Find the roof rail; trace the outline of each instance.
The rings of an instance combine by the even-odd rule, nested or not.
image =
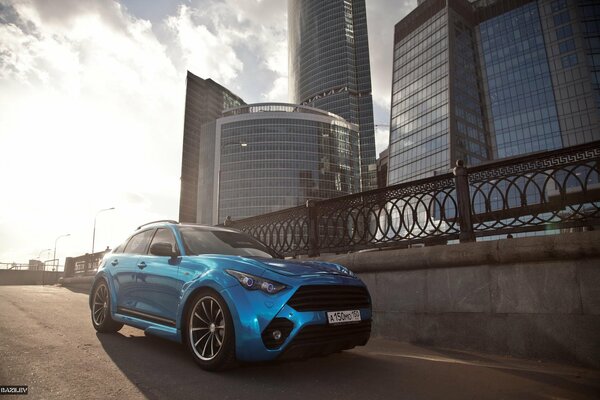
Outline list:
[[[164,222],[169,223],[175,224],[179,224],[179,222],[174,220],[158,220],[150,222],[141,225],[135,230],[138,230],[143,227],[149,225],[156,223]]]

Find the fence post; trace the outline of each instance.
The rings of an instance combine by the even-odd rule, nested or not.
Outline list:
[[[306,202],[308,221],[308,257],[315,257],[319,255],[318,230],[318,217],[316,203],[314,200],[307,200]]]
[[[456,167],[452,170],[455,177],[455,186],[457,198],[457,210],[460,229],[459,239],[461,243],[466,242],[475,242],[475,235],[473,230],[471,205],[470,200],[470,194],[467,169],[462,160],[456,160]]]

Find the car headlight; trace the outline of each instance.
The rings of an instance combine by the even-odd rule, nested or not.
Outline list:
[[[337,270],[343,274],[353,277],[356,277],[356,275],[349,269],[341,265],[337,265],[337,263],[335,266]]]
[[[280,283],[261,278],[253,275],[233,270],[226,270],[227,273],[236,278],[243,287],[248,290],[260,290],[266,293],[271,294],[275,294],[281,291],[287,287]]]

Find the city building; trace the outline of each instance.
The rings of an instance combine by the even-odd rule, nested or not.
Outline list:
[[[183,142],[179,218],[180,222],[196,222],[197,218],[198,201],[197,196],[199,179],[203,182],[202,187],[206,190],[212,190],[212,176],[207,177],[203,175],[199,165],[204,150],[207,146],[206,142],[214,141],[214,126],[216,119],[220,117],[225,109],[239,106],[245,104],[243,100],[222,86],[210,79],[203,79],[188,71],[186,82],[186,93]]]
[[[358,192],[360,185],[359,150],[359,134],[357,126],[332,113],[306,106],[280,103],[262,103],[242,106],[226,110],[213,126],[213,140],[203,146],[200,164],[201,173],[198,188],[198,201],[197,222],[207,224],[222,223],[228,216],[235,220],[305,204],[308,199],[320,200]]]
[[[387,186],[388,174],[389,152],[389,148],[387,148],[379,154],[379,158],[377,160],[377,188],[383,188]]]
[[[365,0],[324,1],[320,0],[288,0],[289,70],[289,79],[290,101],[295,104],[306,105],[334,113],[347,121],[358,125],[360,132],[360,154],[362,190],[376,188],[376,157],[374,133],[373,110]]]
[[[490,160],[580,144],[600,139],[600,6],[596,1],[576,0],[480,0],[469,2],[465,0],[425,0],[395,26],[388,183],[393,184],[448,172],[457,159],[461,159],[471,166]]]
[[[44,262],[40,261],[41,260],[30,259],[28,263],[28,269],[31,270],[43,270],[44,268]]]

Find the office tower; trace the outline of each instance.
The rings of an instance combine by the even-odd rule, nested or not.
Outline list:
[[[211,142],[214,142],[214,123],[221,115],[225,109],[245,104],[243,100],[225,88],[210,79],[203,79],[188,71],[186,82],[186,94],[182,158],[181,187],[179,213],[179,221],[184,222],[197,222],[199,177],[202,188],[212,191],[212,175],[206,176],[200,167],[201,153],[205,153]]]
[[[600,6],[592,1],[561,0],[511,1],[483,0],[471,2],[464,0],[426,0],[395,26],[392,102],[390,140],[389,183],[393,184],[447,172],[459,158],[471,166],[485,161],[574,145],[600,139]]]
[[[387,148],[379,154],[379,158],[377,160],[377,188],[383,188],[387,186],[388,176],[387,178],[388,173],[389,153],[389,148]]]
[[[205,174],[213,174],[212,219],[208,220],[206,212],[199,210],[199,223],[222,223],[228,215],[235,220],[302,205],[309,199],[321,200],[357,192],[360,185],[359,150],[359,138],[358,127],[331,113],[305,106],[279,103],[266,103],[243,106],[225,111],[214,125],[214,139],[212,148],[206,147],[207,154],[213,151],[213,155],[204,157]],[[199,196],[208,197],[207,187],[203,187]]]
[[[288,0],[289,68],[289,79],[290,101],[296,104],[306,105],[328,111],[340,116],[350,123],[358,124],[360,132],[360,155],[362,190],[376,188],[376,160],[368,42],[365,0]]]

